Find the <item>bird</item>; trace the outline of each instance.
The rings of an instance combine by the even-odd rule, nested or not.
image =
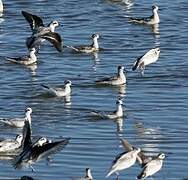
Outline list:
[[[73,178],[73,180],[93,180],[92,174],[91,173],[91,169],[90,168],[86,168],[86,172],[85,177],[77,178],[78,179]]]
[[[153,5],[152,8],[152,12],[153,12],[152,16],[148,17],[140,18],[132,18],[132,17],[128,20],[131,22],[142,24],[154,25],[160,23],[160,21],[158,13],[158,9],[159,9],[157,5]]]
[[[137,161],[141,166],[142,167],[152,159],[151,157],[147,156],[141,151],[137,154],[137,160],[136,158]],[[120,139],[120,140],[122,144],[125,149],[125,150],[130,151],[131,151],[135,148],[128,142],[129,141],[123,138]]]
[[[118,155],[113,162],[111,167],[110,170],[106,176],[107,177],[108,177],[114,173],[116,173],[118,177],[119,175],[119,171],[126,169],[134,165],[135,164],[137,155],[141,150],[140,148],[134,148],[133,150],[126,152],[124,152]]]
[[[41,86],[48,90],[48,93],[54,96],[60,97],[64,97],[70,95],[71,93],[71,88],[72,82],[69,80],[65,80],[64,83],[64,88],[56,87],[46,86],[48,85],[41,84]]]
[[[115,119],[123,117],[123,101],[120,99],[116,101],[116,105],[117,107],[115,111],[111,112],[110,113],[106,112],[93,111],[91,112],[93,116],[94,115],[104,119],[106,118],[111,119]]]
[[[160,49],[158,46],[157,48],[153,48],[151,49],[143,55],[138,58],[137,59],[134,63],[132,69],[134,71],[138,69],[142,70],[141,71],[141,74],[144,75],[145,66],[146,66],[157,61],[159,57],[160,53]]]
[[[21,118],[17,118],[7,119],[3,118],[5,119],[0,119],[0,122],[4,123],[6,125],[13,127],[20,128],[24,127],[25,119],[28,119],[31,124],[31,118],[32,108],[28,107],[27,109],[26,107],[25,113],[25,117]]]
[[[36,49],[34,47],[30,49],[29,50],[29,55],[27,55],[19,57],[5,57],[6,60],[10,62],[18,64],[24,65],[28,66],[26,65],[31,65],[37,62],[37,57],[35,53],[36,53]]]
[[[67,138],[57,141],[51,142],[53,141],[46,139],[48,138],[42,137],[41,137],[28,148],[24,150],[21,154],[16,157],[13,163],[13,165],[17,170],[17,168],[19,169],[23,167],[23,166],[27,166],[31,167],[32,170],[35,171],[33,167],[32,168],[32,164],[42,159],[43,158],[48,157],[49,155],[61,150],[68,144],[69,140],[69,138]]]
[[[55,48],[60,52],[62,51],[62,41],[61,36],[57,33],[55,32],[55,28],[59,26],[59,22],[55,20],[50,23],[47,27],[44,26],[43,21],[41,18],[41,17],[34,15],[25,11],[22,11],[22,14],[25,18],[27,22],[28,22],[30,26],[32,31],[32,35],[26,40],[26,44],[28,48],[37,47],[39,50],[41,44],[45,39],[52,43]]]
[[[98,42],[99,34],[92,34],[91,38],[92,40],[93,41],[91,45],[87,45],[75,46],[66,46],[66,47],[70,48],[76,52],[84,53],[88,53],[97,52],[99,51],[99,46]]]
[[[165,159],[165,154],[163,153],[159,153],[158,156],[148,162],[144,167],[142,171],[137,177],[137,179],[144,179],[150,176],[151,176],[157,172],[162,168],[164,157]]]
[[[4,9],[2,0],[0,0],[0,13],[4,13],[3,12]]]
[[[20,149],[22,143],[23,135],[21,134],[19,135],[17,135],[15,139],[7,139],[0,142],[0,153],[7,153],[5,154],[10,153],[14,153],[18,150]]]
[[[126,84],[126,77],[124,73],[124,68],[125,70],[124,66],[118,66],[118,72],[116,76],[110,77],[106,77],[95,81],[97,85],[98,84],[111,85],[115,85],[115,86],[119,85],[123,85]]]

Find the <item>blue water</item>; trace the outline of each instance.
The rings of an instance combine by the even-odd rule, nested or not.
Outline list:
[[[125,1],[111,0],[80,1],[72,0],[67,1],[63,0],[49,1],[44,0],[26,1],[17,0],[13,1],[4,0],[5,11],[0,21],[0,117],[18,117],[23,116],[25,107],[33,107],[32,120],[33,136],[44,136],[55,140],[61,137],[71,137],[70,142],[64,150],[53,155],[50,162],[43,160],[35,164],[36,173],[31,172],[31,169],[15,170],[8,161],[0,160],[0,179],[19,178],[25,174],[39,180],[49,180],[53,178],[59,180],[65,180],[84,176],[86,166],[91,168],[94,179],[100,180],[104,178],[115,156],[124,151],[119,138],[124,137],[132,144],[143,149],[147,155],[155,155],[163,151],[167,156],[160,171],[152,179],[182,179],[188,177],[187,169],[188,163],[188,141],[187,137],[188,131],[187,123],[188,111],[188,98],[187,94],[188,82],[188,58],[187,44],[188,2],[184,0],[171,1],[167,0],[149,1],[145,0],[133,1],[131,5],[127,5]],[[25,39],[31,34],[29,26],[21,14],[22,10],[28,11],[43,18],[45,25],[55,19],[59,21],[61,25],[56,31],[61,35],[66,45],[90,44],[90,35],[96,32],[100,34],[99,44],[103,50],[96,55],[75,54],[66,49],[60,55],[47,41],[42,47],[38,56],[37,66],[30,68],[8,63],[4,60],[4,56],[13,56],[27,53]],[[70,79],[73,83],[73,91],[71,97],[71,104],[66,104],[63,98],[51,98],[44,95],[44,91],[40,85],[42,83],[53,85],[62,85],[65,79]],[[94,80],[107,75],[115,73],[118,65],[125,65],[127,72],[127,84],[126,88],[96,86]],[[159,60],[146,68],[144,78],[137,72],[132,72],[131,68],[136,58],[155,46],[160,46],[161,52]],[[117,97],[124,97],[125,115],[122,122],[114,122],[110,120],[97,120],[89,115],[93,109],[106,111],[114,110]],[[151,15],[151,7],[153,3],[158,4],[161,22],[155,34],[150,27],[128,23],[128,17],[147,16]],[[120,179],[135,179],[141,170],[136,163],[134,166],[120,173]],[[21,130],[0,126],[0,138],[14,138]],[[114,174],[108,179],[115,179]]]

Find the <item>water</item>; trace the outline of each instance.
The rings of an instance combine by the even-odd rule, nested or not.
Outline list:
[[[182,179],[188,176],[186,171],[188,163],[187,116],[188,99],[187,95],[188,79],[187,69],[188,65],[186,58],[188,56],[186,35],[188,18],[187,14],[188,4],[187,0],[167,1],[159,0],[155,2],[160,8],[160,14],[161,22],[158,30],[161,34],[155,34],[150,27],[127,23],[127,16],[150,16],[152,3],[146,0],[136,1],[129,5],[122,1],[99,0],[93,1],[87,0],[79,3],[75,0],[64,1],[58,0],[54,4],[52,1],[38,0],[34,2],[17,1],[4,1],[5,11],[0,23],[0,77],[0,117],[16,117],[23,116],[25,107],[32,107],[33,111],[32,127],[34,136],[45,136],[52,139],[57,139],[61,137],[71,137],[70,142],[65,149],[52,156],[52,162],[42,160],[34,165],[38,173],[32,173],[30,169],[16,170],[5,160],[0,161],[0,179],[18,178],[24,175],[29,175],[36,179],[47,180],[54,179],[70,179],[83,176],[87,166],[91,168],[94,179],[104,179],[114,157],[124,150],[118,138],[123,137],[135,146],[141,147],[149,155],[155,155],[161,151],[167,155],[162,170],[155,175],[153,179]],[[100,33],[101,37],[98,42],[103,49],[96,57],[92,55],[75,54],[66,49],[61,55],[47,43],[43,46],[38,57],[39,63],[32,69],[5,62],[3,57],[26,53],[25,40],[30,34],[29,26],[21,14],[21,10],[25,10],[41,16],[46,24],[55,19],[59,20],[62,25],[56,31],[62,35],[65,44],[70,45],[86,44],[90,42],[89,36],[95,32]],[[44,96],[44,91],[40,85],[42,83],[62,86],[65,79],[69,79],[74,83],[71,99],[71,104],[66,104],[62,98],[51,98]],[[93,109],[106,111],[115,109],[115,102],[120,95],[124,97],[126,117],[119,123],[108,120],[97,120],[89,115]],[[131,68],[135,59],[151,48],[160,45],[161,51],[159,61],[147,68],[143,77],[137,72],[132,72]],[[124,65],[127,70],[127,84],[126,88],[95,86],[94,79],[115,73],[118,65]],[[141,169],[136,165],[121,172],[121,179],[135,179]],[[0,126],[0,138],[13,137],[21,131],[20,129],[11,129],[7,127]],[[115,179],[114,175],[108,179]]]

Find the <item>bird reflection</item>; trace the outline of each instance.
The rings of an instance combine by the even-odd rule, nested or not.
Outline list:
[[[158,152],[162,151],[157,147],[159,146],[156,142],[157,139],[158,141],[163,137],[159,129],[155,128],[145,128],[143,124],[144,123],[138,123],[138,121],[135,125],[136,132],[139,138],[140,139],[144,141],[144,144],[142,146],[142,150],[146,152],[153,152],[160,151]],[[152,155],[151,153],[150,155]]]
[[[36,76],[37,71],[36,73],[37,68],[37,64],[36,63],[31,65],[26,66],[26,67],[30,72],[32,76]]]
[[[159,25],[160,24],[153,24],[155,25],[151,25],[152,32],[153,32],[155,36],[159,36],[160,38]]]
[[[114,121],[117,125],[117,132],[122,132],[123,130],[123,120],[124,122],[123,118],[118,118],[115,120]]]
[[[96,71],[98,63],[99,65],[100,63],[100,59],[98,53],[99,52],[94,52],[92,53],[93,57],[93,66],[92,67],[94,71]]]
[[[119,92],[119,96],[122,98],[125,97],[126,91],[126,85],[125,84],[123,85],[118,86],[119,90],[118,88]]]

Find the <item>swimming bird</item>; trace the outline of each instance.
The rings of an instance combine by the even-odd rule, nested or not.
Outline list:
[[[118,66],[118,72],[116,76],[111,77],[107,77],[94,81],[98,84],[113,85],[122,85],[126,83],[126,77],[124,73],[124,69],[126,69],[122,66]]]
[[[54,96],[61,97],[67,96],[71,94],[71,88],[72,82],[69,80],[65,80],[64,83],[64,88],[56,87],[52,87],[45,85],[41,84],[41,86],[48,90],[49,93]]]
[[[86,173],[85,177],[82,177],[77,179],[73,178],[73,180],[93,180],[92,174],[91,173],[91,169],[90,168],[86,168]]]
[[[26,165],[28,165],[34,170],[32,166],[32,164],[42,159],[43,158],[48,157],[49,155],[61,150],[68,144],[69,140],[69,138],[66,138],[59,141],[52,142],[51,140],[47,140],[47,139],[43,137],[41,138],[40,138],[29,147],[31,148],[28,148],[24,151],[18,156],[17,157],[14,162],[14,167],[19,169]]]
[[[140,69],[143,76],[144,74],[145,66],[146,66],[157,61],[159,57],[160,53],[160,48],[158,47],[156,48],[150,49],[149,51],[137,59],[134,64],[132,68],[133,72],[134,71],[138,69]]]
[[[148,17],[140,18],[130,18],[130,22],[138,23],[142,24],[146,24],[151,25],[158,24],[160,21],[158,13],[158,8],[159,10],[158,6],[154,5],[152,7],[152,12],[153,12],[152,16]]]
[[[112,166],[109,172],[106,176],[107,177],[109,177],[111,174],[116,173],[118,177],[119,175],[119,173],[118,172],[122,170],[126,169],[134,165],[136,161],[137,154],[140,152],[140,148],[137,148],[133,149],[134,150],[128,152],[124,152],[118,155],[115,159],[112,164]]]
[[[16,150],[20,149],[23,137],[23,135],[21,134],[19,135],[17,135],[15,139],[7,139],[0,142],[0,153],[12,153],[16,152]]]
[[[92,34],[91,38],[93,42],[92,43],[91,45],[74,46],[65,46],[69,48],[70,48],[75,51],[77,52],[86,53],[98,52],[99,50],[99,46],[98,42],[99,34]]]
[[[61,36],[57,33],[55,32],[55,28],[59,26],[59,22],[55,20],[56,21],[52,21],[47,27],[44,26],[43,21],[40,17],[32,14],[25,11],[22,11],[22,14],[28,22],[30,26],[32,31],[32,35],[26,40],[26,44],[28,48],[36,47],[40,48],[41,43],[46,39],[47,40],[51,43],[52,43],[55,48],[59,51],[61,52],[62,50],[62,41]]]
[[[123,117],[123,102],[122,100],[118,100],[117,99],[116,104],[117,107],[115,111],[111,112],[107,113],[109,112],[105,112],[93,111],[91,112],[93,116],[94,115],[104,119],[106,118],[111,119],[115,119]]]
[[[36,49],[35,48],[31,48],[30,50],[29,48],[29,55],[18,57],[5,57],[6,60],[13,63],[25,65],[31,65],[37,62],[37,57],[35,53],[36,53]]]
[[[165,159],[165,154],[163,153],[159,153],[157,157],[148,162],[144,167],[142,171],[137,177],[137,179],[144,179],[150,176],[151,176],[157,172],[162,168],[164,157]]]
[[[25,116],[24,118],[20,118],[6,119],[0,119],[0,122],[4,123],[4,124],[12,127],[16,127],[19,128],[24,127],[25,119],[29,119],[28,120],[31,124],[31,117],[32,109],[28,107],[29,108],[26,108],[25,112]]]
[[[3,12],[4,9],[2,0],[0,0],[0,13],[4,13]]]

